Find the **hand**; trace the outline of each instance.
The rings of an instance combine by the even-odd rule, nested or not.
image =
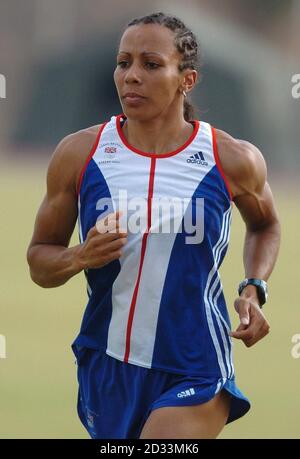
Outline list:
[[[127,243],[127,232],[121,230],[119,221],[121,217],[121,212],[117,211],[108,215],[104,218],[97,221],[96,225],[90,229],[83,244],[79,245],[76,255],[77,262],[81,269],[96,268],[102,267],[114,260],[119,259],[122,255],[122,247]]]
[[[234,338],[242,340],[247,347],[251,347],[257,342],[269,333],[270,326],[265,317],[259,305],[258,300],[256,295],[247,296],[247,294],[243,291],[240,297],[235,300],[234,306],[239,315],[240,323],[236,331],[228,333]]]

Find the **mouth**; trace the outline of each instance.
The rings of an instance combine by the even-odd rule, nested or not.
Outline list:
[[[123,97],[123,99],[134,100],[140,99],[144,99],[145,97],[140,95],[140,94],[135,93],[131,92],[130,93],[126,93]]]
[[[133,107],[135,106],[139,106],[146,98],[145,97],[135,93],[126,93],[122,98],[125,104],[126,104]]]

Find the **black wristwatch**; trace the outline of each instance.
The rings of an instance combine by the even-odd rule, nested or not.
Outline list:
[[[262,305],[266,303],[268,295],[268,291],[267,284],[264,280],[260,279],[252,278],[247,279],[246,277],[239,285],[238,290],[238,294],[240,295],[243,289],[248,285],[253,285],[257,288],[257,292],[260,305],[261,308],[263,306]]]

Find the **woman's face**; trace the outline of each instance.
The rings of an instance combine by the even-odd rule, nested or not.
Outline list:
[[[181,73],[178,68],[182,58],[174,45],[174,33],[166,27],[155,24],[130,26],[124,33],[121,40],[117,57],[117,67],[113,75],[123,111],[128,118],[139,120],[148,120],[161,115],[167,115],[175,110],[183,109],[183,101],[182,90],[185,86],[184,82],[188,73],[196,72],[188,69]],[[130,97],[130,93],[134,93],[142,97]],[[128,97],[124,96],[129,93]]]

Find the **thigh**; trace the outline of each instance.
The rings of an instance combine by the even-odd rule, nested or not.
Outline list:
[[[207,403],[189,406],[174,406],[157,408],[152,411],[145,424],[141,433],[140,438],[157,439],[173,439],[177,438],[184,439],[189,438],[193,439],[216,438],[224,427],[227,421],[230,409],[230,403],[231,397],[227,391],[223,390]]]

